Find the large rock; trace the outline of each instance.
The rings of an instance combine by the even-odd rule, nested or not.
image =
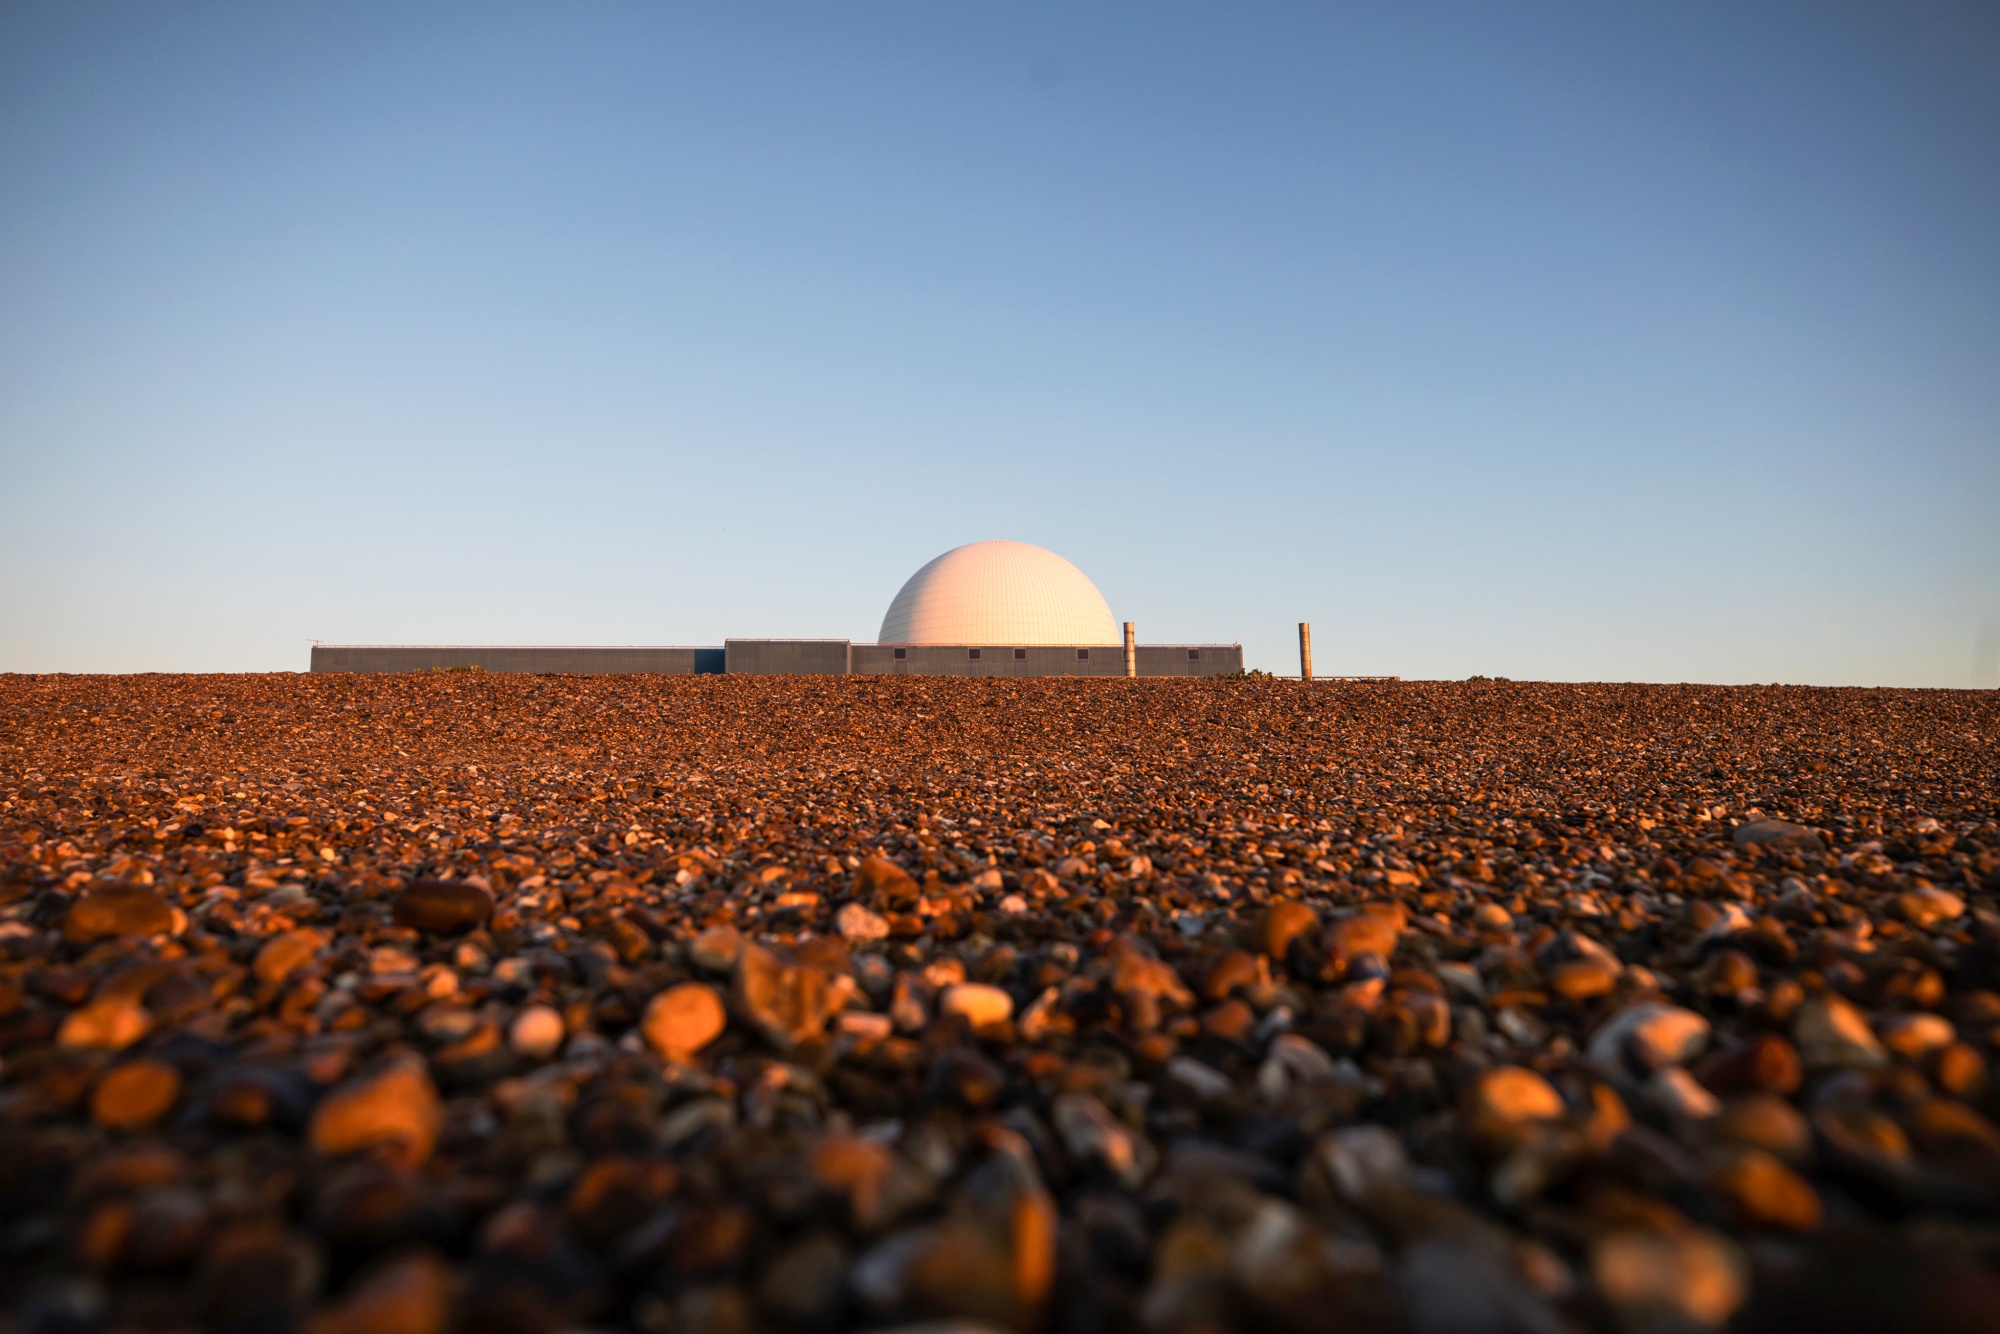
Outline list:
[[[491,894],[477,885],[432,879],[420,879],[410,883],[396,898],[392,912],[396,923],[419,931],[436,934],[455,934],[483,926],[491,916],[494,906]]]
[[[408,1168],[427,1160],[443,1122],[443,1109],[436,1089],[420,1061],[406,1059],[345,1085],[326,1096],[314,1111],[308,1137],[313,1148],[322,1155],[335,1156],[365,1151],[380,1151],[386,1159]]]

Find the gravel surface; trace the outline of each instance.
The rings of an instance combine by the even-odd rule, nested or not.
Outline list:
[[[1990,692],[1246,681],[516,677],[450,673],[394,677],[0,677],[0,1305],[14,1330],[703,1331],[882,1329],[1069,1331],[2000,1329],[2000,1137],[1987,1055],[2000,1041],[2000,695]]]

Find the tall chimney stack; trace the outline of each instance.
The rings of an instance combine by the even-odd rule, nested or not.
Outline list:
[[[1130,677],[1137,677],[1136,660],[1136,646],[1135,623],[1126,620],[1123,629],[1124,663],[1125,676]]]
[[[1310,624],[1302,621],[1298,626],[1301,679],[1310,682],[1313,678]]]

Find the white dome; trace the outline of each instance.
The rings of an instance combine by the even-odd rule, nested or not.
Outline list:
[[[905,583],[890,605],[878,634],[881,643],[1017,646],[1042,645],[1111,645],[1122,641],[1105,598],[1078,568],[1054,553],[1032,545],[1010,541],[985,541],[954,548],[926,564]]]

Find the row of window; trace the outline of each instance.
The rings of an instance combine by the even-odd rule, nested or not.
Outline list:
[[[969,648],[967,652],[969,660],[981,660],[982,652],[981,648]],[[1012,653],[1015,660],[1025,660],[1028,655],[1026,648],[1015,648]],[[893,650],[894,659],[904,661],[907,657],[907,649],[898,647]],[[1089,648],[1077,648],[1076,655],[1078,660],[1089,660],[1090,652]],[[1199,661],[1201,651],[1192,648],[1187,650],[1187,658],[1192,661]]]

